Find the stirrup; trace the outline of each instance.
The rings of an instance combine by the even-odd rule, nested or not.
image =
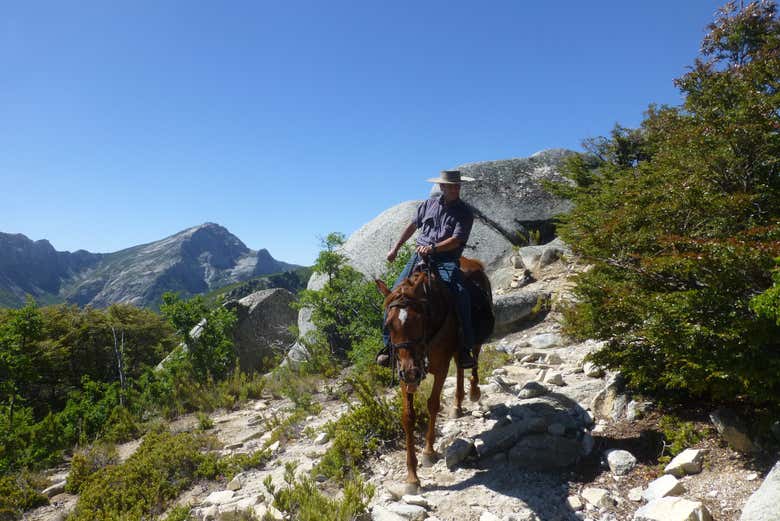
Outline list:
[[[384,367],[391,367],[391,362],[390,349],[388,346],[384,346],[379,352],[376,357],[376,361],[377,365]]]
[[[476,360],[472,353],[471,349],[462,348],[458,355],[458,367],[462,369],[470,369],[476,367]]]

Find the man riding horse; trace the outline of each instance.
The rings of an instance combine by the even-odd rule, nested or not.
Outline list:
[[[475,180],[462,175],[458,170],[446,170],[441,172],[440,177],[427,180],[439,184],[441,192],[420,204],[414,219],[403,231],[399,239],[387,254],[387,260],[392,263],[403,244],[420,228],[420,232],[416,240],[416,250],[394,284],[394,289],[412,273],[415,266],[423,259],[427,259],[442,281],[446,283],[456,302],[455,307],[462,332],[457,361],[461,369],[474,368],[475,358],[473,354],[474,335],[471,317],[471,301],[469,291],[465,286],[460,267],[460,258],[468,239],[473,223],[473,213],[466,203],[460,198],[461,183]],[[390,335],[386,327],[383,330],[384,347],[377,357],[377,364],[390,365]]]

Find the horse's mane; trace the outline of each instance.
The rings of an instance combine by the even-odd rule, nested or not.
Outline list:
[[[383,305],[385,308],[392,302],[403,296],[413,300],[421,298],[422,285],[427,277],[427,274],[423,272],[415,272],[400,283],[384,300]]]

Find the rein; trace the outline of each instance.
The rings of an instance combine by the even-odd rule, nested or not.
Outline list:
[[[423,335],[415,339],[399,343],[390,343],[390,355],[392,362],[393,386],[395,377],[397,360],[396,353],[397,349],[408,349],[415,345],[423,345],[423,351],[421,359],[415,357],[415,361],[420,363],[422,379],[426,377],[428,370],[428,364],[430,349],[432,341],[443,328],[449,318],[450,310],[447,311],[447,315],[439,328],[433,332],[428,331],[429,325],[432,321],[430,298],[432,294],[431,282],[433,267],[428,257],[423,266],[423,271],[426,275],[423,284],[423,290],[425,297],[421,299],[414,299],[405,295],[401,295],[389,303],[387,308],[405,308],[410,307],[420,309],[425,317],[423,324]]]

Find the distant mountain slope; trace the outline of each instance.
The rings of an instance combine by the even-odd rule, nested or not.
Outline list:
[[[23,235],[0,233],[0,306],[18,306],[24,302],[25,295],[30,294],[43,303],[65,302],[102,307],[118,302],[131,303],[139,306],[156,307],[165,291],[177,291],[184,295],[198,294],[263,275],[294,270],[301,267],[274,259],[267,250],[253,251],[221,225],[206,223],[182,231],[162,240],[106,254],[95,254],[80,250],[73,253],[56,251],[47,240],[33,241]]]

